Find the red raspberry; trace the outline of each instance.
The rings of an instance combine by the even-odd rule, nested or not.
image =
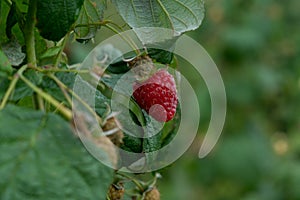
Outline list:
[[[177,94],[175,81],[172,75],[168,73],[166,69],[159,70],[148,79],[142,83],[136,82],[133,85],[133,96],[140,107],[145,110],[148,114],[158,121],[162,122],[166,122],[170,120],[174,117],[176,111],[177,103]]]

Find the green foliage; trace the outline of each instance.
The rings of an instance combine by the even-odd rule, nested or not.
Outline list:
[[[199,27],[201,23],[204,16],[204,5],[203,1],[196,0],[188,1],[184,0],[176,1],[159,0],[151,1],[143,1],[115,0],[114,2],[117,8],[121,15],[128,24],[130,26],[134,28],[149,27],[157,27],[168,28],[173,30],[179,33],[183,33],[190,30],[193,30]]]
[[[78,63],[70,66],[68,58],[72,52],[68,47],[70,38],[84,44],[95,38],[102,25],[118,34],[124,27],[104,15],[109,3],[105,0],[5,0],[0,2],[0,164],[0,199],[101,199],[105,200],[108,188],[114,181],[118,180],[114,170],[106,166],[94,158],[89,151],[95,152],[105,159],[116,165],[126,167],[140,159],[143,153],[148,153],[147,162],[153,162],[156,156],[154,152],[169,143],[176,134],[181,114],[179,109],[175,118],[165,124],[158,123],[139,107],[131,96],[134,76],[123,82],[120,88],[115,88],[116,84],[130,68],[127,60],[147,53],[156,65],[165,65],[174,61],[173,49],[179,35],[199,27],[204,16],[203,1],[120,1],[114,1],[117,10],[131,28],[152,27],[170,28],[176,32],[164,41],[154,42],[162,35],[152,34],[148,35],[149,42],[144,44],[144,49],[137,49],[126,55],[111,45],[104,45],[96,49],[94,56],[84,64]],[[121,149],[141,154],[125,160],[120,160],[109,131],[116,129],[120,133],[123,126],[124,137]],[[129,108],[111,98],[113,93],[129,102]],[[109,123],[110,117],[117,115],[113,129],[103,130]],[[94,93],[94,105],[84,98]],[[116,103],[119,110],[112,112],[111,104]],[[80,82],[81,91],[75,91],[76,81]],[[144,42],[144,34],[137,32],[140,40]],[[90,125],[97,125],[98,131],[90,129]],[[124,38],[127,42],[132,43],[131,38]],[[161,44],[170,51],[160,49]],[[98,78],[101,80],[95,84],[94,80]],[[81,111],[81,106],[89,112]],[[152,136],[145,139],[141,136]],[[123,113],[131,113],[129,117]]]
[[[289,1],[284,4],[276,0],[255,0],[251,1],[235,0],[206,1],[206,17],[200,29],[188,34],[201,43],[213,58],[222,74],[226,89],[228,103],[226,124],[220,139],[212,153],[205,158],[198,161],[192,158],[197,155],[202,136],[198,137],[199,143],[192,147],[186,155],[173,166],[162,172],[164,179],[160,187],[164,200],[181,199],[230,200],[234,199],[249,200],[291,200],[300,199],[298,187],[300,182],[299,171],[299,146],[300,136],[299,132],[300,112],[299,77],[300,29],[298,25],[300,15],[296,8],[300,3],[296,0]],[[194,84],[195,89],[201,91],[201,132],[205,132],[210,117],[209,106],[210,102],[209,97],[205,93],[205,86],[200,84]]]
[[[38,7],[37,12],[37,26],[40,31],[40,34],[46,39],[55,41],[59,41],[70,29],[76,20],[78,16],[79,11],[84,1],[82,0],[55,0],[50,3],[46,0],[38,0],[37,7]]]
[[[57,99],[62,102],[67,103],[63,92],[61,89],[54,80],[47,76],[45,76],[41,84],[41,88],[42,88],[49,94],[50,94]],[[72,73],[69,73],[59,72],[55,74],[58,79],[64,83],[67,87],[72,88],[75,80],[76,74]]]
[[[1,178],[0,183],[1,189],[1,199],[94,199],[105,199],[106,193],[108,186],[112,181],[112,170],[101,164],[91,156],[81,144],[80,140],[73,135],[70,125],[61,118],[53,114],[46,114],[40,111],[34,111],[10,105],[0,112],[0,124],[1,130],[0,135],[1,163],[0,170]]]
[[[75,26],[79,26],[75,29],[76,36],[76,40],[80,42],[86,42],[95,37],[96,31],[100,28],[100,24],[96,24],[103,19],[103,13],[106,7],[106,0],[85,0],[80,12],[79,16],[77,19]],[[86,25],[84,24],[91,24],[88,26],[83,26],[81,25]]]
[[[8,75],[11,75],[13,70],[13,69],[8,59],[4,53],[0,50],[0,77],[1,77],[5,76],[4,77]]]

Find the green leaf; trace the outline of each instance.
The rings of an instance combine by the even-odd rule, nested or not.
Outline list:
[[[35,46],[36,56],[38,60],[38,65],[41,65],[40,60],[41,54],[42,56],[47,49],[47,45],[46,41],[42,36],[41,38],[40,34],[36,28],[35,31]],[[54,63],[53,61],[52,63]]]
[[[0,44],[4,43],[8,41],[8,39],[6,35],[6,23],[8,14],[10,10],[10,6],[4,1],[0,1]]]
[[[11,65],[8,59],[4,53],[0,50],[0,77],[7,77],[5,76],[11,75],[13,70]]]
[[[20,200],[29,199],[33,200],[68,199],[80,200],[84,199],[91,200],[97,199],[106,200],[106,192],[113,178],[113,170],[100,163],[91,156],[83,146],[80,140],[75,137],[69,124],[57,115],[45,113],[8,105],[4,110],[0,111],[0,177],[0,199],[6,200],[9,199]]]
[[[103,12],[106,8],[106,0],[85,0],[80,12],[79,16],[76,22],[77,28],[75,28],[76,38],[77,42],[86,42],[95,37],[96,32],[100,27],[101,26],[96,24],[103,19]]]
[[[61,48],[60,46],[55,46],[48,48],[40,57],[40,59],[43,59],[53,57],[55,56],[60,52]]]
[[[9,86],[10,81],[9,81],[8,77],[4,77],[3,79],[1,76],[0,81],[0,100],[2,99],[5,93]]]
[[[47,39],[55,41],[59,41],[70,29],[76,20],[78,16],[80,10],[84,0],[51,0],[50,2],[47,0],[38,0],[37,11],[37,26],[40,31],[41,36]]]
[[[149,56],[157,62],[164,64],[170,64],[172,62],[174,54],[170,51],[162,50],[161,49],[149,48],[148,50]]]
[[[11,30],[13,26],[17,23],[18,19],[17,21],[16,10],[16,6],[15,2],[12,2],[12,4],[10,8],[10,10],[7,17],[6,24],[6,34],[8,38],[11,38],[12,34]]]
[[[147,153],[150,152],[155,151],[160,149],[161,145],[160,138],[161,140],[161,133],[159,129],[160,123],[155,120],[144,111],[144,115],[147,122],[147,124],[144,128],[145,135],[147,136],[143,141],[143,151]]]
[[[15,2],[18,10],[18,12],[23,13],[23,14],[27,12],[29,3],[29,0],[15,0],[12,2]]]
[[[100,92],[97,90],[95,93],[95,111],[101,116],[105,115],[104,114],[107,110],[107,105],[109,105],[109,102],[110,100]]]
[[[159,150],[159,149],[168,144],[173,139],[177,132],[180,124],[180,116],[181,114],[180,109],[180,105],[178,105],[176,111],[174,118],[170,121],[164,124],[162,129],[160,131],[160,124],[157,122],[150,116],[145,112],[143,112],[146,120],[147,121],[147,125],[144,129],[145,135],[149,136],[145,138],[143,142],[143,152],[150,152]]]
[[[18,83],[17,83],[14,91],[12,96],[10,100],[15,101],[17,101],[23,98],[28,96],[32,96],[33,94],[33,90],[26,84],[22,81],[18,81]],[[30,81],[36,85],[38,85],[42,83],[42,80],[43,74],[40,73],[36,71],[32,70],[27,70],[24,74],[25,77],[30,80]]]
[[[45,76],[41,84],[41,89],[42,87],[44,91],[51,95],[59,101],[67,103],[67,102],[63,93],[60,88],[53,79],[52,79],[47,76]],[[77,74],[73,73],[63,72],[59,72],[54,75],[69,88],[72,90],[76,75]]]
[[[161,144],[161,148],[169,144],[173,139],[176,135],[178,131],[179,125],[180,127],[181,115],[181,108],[179,103],[176,109],[176,113],[174,117],[171,121],[167,122],[164,127],[160,134],[161,134],[160,140]]]
[[[197,28],[201,25],[204,14],[204,4],[202,0],[113,0],[120,14],[127,23],[133,28],[154,27],[158,27],[171,29],[175,31],[180,34]]]
[[[14,101],[18,101],[26,97],[31,96],[32,96],[33,92],[34,91],[23,82],[24,81],[19,80],[16,85],[15,89],[12,94],[9,100]],[[24,74],[24,76],[36,85],[40,85],[42,81],[43,74],[40,73],[33,70],[27,70]],[[0,79],[0,99],[2,98],[10,83],[10,80],[7,78],[3,78],[5,79]]]

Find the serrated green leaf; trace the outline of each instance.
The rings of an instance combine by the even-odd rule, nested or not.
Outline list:
[[[73,135],[70,125],[61,118],[59,116],[8,105],[4,110],[0,111],[0,171],[0,198],[4,200],[10,199],[19,200],[29,199],[34,200],[67,199],[80,200],[84,199],[91,200],[97,199],[106,200],[106,192],[113,178],[113,170],[100,163],[91,156],[83,146],[80,140]]]
[[[0,50],[0,77],[5,77],[12,74],[13,69],[8,59],[4,53]]]
[[[40,31],[41,36],[47,39],[54,41],[59,41],[70,29],[72,25],[73,25],[77,18],[82,5],[83,5],[83,0],[51,0],[50,2],[47,0],[38,0],[37,11],[37,26]]]
[[[158,27],[171,29],[175,31],[180,34],[198,28],[201,24],[202,20],[204,16],[204,4],[202,0],[133,0],[113,0],[119,12],[125,21],[133,28],[154,27]]]
[[[96,32],[100,27],[100,25],[96,25],[96,23],[100,22],[103,18],[103,13],[106,8],[106,0],[85,0],[80,12],[79,16],[76,22],[77,28],[75,28],[76,38],[77,41],[81,42],[85,42],[95,37]]]

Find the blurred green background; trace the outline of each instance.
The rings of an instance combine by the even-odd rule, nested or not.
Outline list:
[[[195,31],[191,31],[188,35],[199,41],[208,52],[219,68],[225,83],[228,104],[226,124],[220,139],[213,151],[205,159],[198,159],[197,154],[210,117],[210,103],[209,96],[204,92],[200,98],[202,113],[202,118],[199,136],[191,148],[176,163],[161,171],[163,179],[159,181],[159,186],[163,200],[180,200],[184,199],[195,200],[233,200],[237,199],[250,200],[295,200],[300,199],[300,56],[300,0],[288,0],[284,1],[274,0],[206,0],[206,16],[201,27]],[[92,48],[91,44],[84,45],[71,43],[71,62],[81,61]],[[111,6],[105,15],[119,24],[124,24]],[[103,28],[96,37],[95,45],[113,33]],[[197,85],[197,89],[205,91],[205,85]]]

